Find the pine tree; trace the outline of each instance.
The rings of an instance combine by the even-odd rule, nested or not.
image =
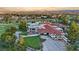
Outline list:
[[[19,29],[23,31],[27,30],[26,29],[26,21],[25,20],[21,20],[19,25]]]
[[[72,22],[68,31],[68,37],[72,44],[73,43],[77,40],[77,39],[79,35],[79,27],[75,21],[72,21]]]

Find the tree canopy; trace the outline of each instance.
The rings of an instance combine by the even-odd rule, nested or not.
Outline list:
[[[77,40],[75,39],[78,39],[79,33],[79,28],[78,24],[74,21],[72,21],[72,23],[70,25],[68,32],[68,37],[69,39],[72,43]]]

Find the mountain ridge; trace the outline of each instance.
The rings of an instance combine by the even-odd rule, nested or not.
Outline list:
[[[28,13],[49,13],[47,12],[52,13],[53,13],[56,12],[54,13],[59,12],[57,13],[62,12],[73,12],[71,13],[75,12],[75,13],[79,12],[79,7],[0,7],[0,14],[13,13],[25,13],[23,12]]]

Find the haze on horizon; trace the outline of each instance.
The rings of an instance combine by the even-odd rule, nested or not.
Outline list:
[[[47,11],[54,11],[67,10],[79,10],[79,7],[0,7],[0,14],[11,13],[12,13],[16,12],[14,13],[19,12],[29,12],[33,11],[31,12],[36,11],[36,13],[39,13],[42,11],[46,12]],[[39,11],[40,12],[38,12],[38,11]]]
[[[0,11],[42,11],[47,10],[47,11],[60,10],[79,10],[79,7],[0,7]]]

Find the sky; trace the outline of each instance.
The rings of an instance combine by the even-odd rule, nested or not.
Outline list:
[[[79,5],[79,0],[0,0],[0,7],[78,7]]]

